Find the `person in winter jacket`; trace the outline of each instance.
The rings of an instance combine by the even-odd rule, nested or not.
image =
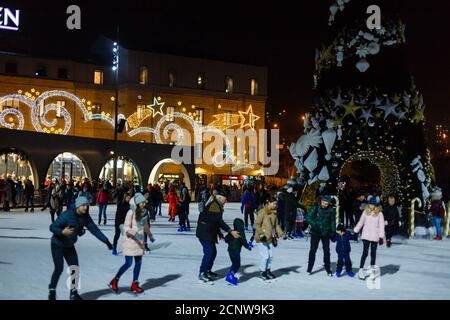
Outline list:
[[[180,200],[178,205],[179,213],[179,226],[180,226],[178,230],[180,232],[184,232],[190,230],[189,211],[189,206],[191,199],[190,195],[185,183],[181,181],[180,192]]]
[[[229,284],[234,285],[238,285],[238,280],[235,276],[239,269],[241,265],[241,252],[242,246],[249,250],[253,249],[252,248],[247,241],[245,236],[244,223],[243,219],[236,218],[233,223],[233,228],[242,236],[236,239],[229,233],[225,238],[225,240],[228,244],[228,250],[230,258],[232,265],[225,279]]]
[[[392,237],[397,228],[401,226],[399,208],[396,203],[396,199],[394,195],[388,195],[388,199],[387,203],[383,206],[383,210],[382,210],[385,221],[385,225],[386,247],[390,248],[392,244]]]
[[[295,229],[294,238],[302,238],[304,237],[303,233],[303,229],[305,221],[305,209],[304,207],[299,200],[297,203],[297,207],[295,223]]]
[[[226,202],[226,197],[222,194],[212,194],[205,205],[205,209],[200,213],[197,224],[196,235],[200,242],[203,248],[203,257],[199,273],[199,280],[205,283],[215,280],[218,276],[216,273],[212,272],[212,268],[217,254],[216,246],[218,237],[223,238],[223,236],[220,231],[221,229],[230,234],[235,238],[239,238],[240,234],[236,231],[231,229],[223,220],[224,205]]]
[[[336,235],[332,239],[333,242],[336,242],[336,251],[338,255],[337,267],[336,271],[336,275],[338,278],[341,277],[344,264],[346,269],[347,275],[350,277],[354,277],[355,275],[352,270],[352,263],[350,257],[351,248],[350,241],[352,237],[343,224],[342,223],[337,226]]]
[[[353,212],[355,219],[355,223],[359,223],[358,222],[367,204],[365,194],[361,192],[359,192],[356,194],[356,198],[354,202],[353,203]]]
[[[263,280],[270,280],[276,278],[271,271],[271,268],[273,260],[273,248],[277,246],[278,238],[285,238],[285,233],[280,227],[277,220],[276,213],[277,200],[270,196],[266,201],[266,203],[263,208],[258,211],[255,226],[256,228],[254,237],[255,241],[258,245],[259,251],[262,258],[260,266],[260,271],[259,278]],[[276,233],[272,233],[274,229]]]
[[[174,186],[171,186],[165,198],[165,200],[169,202],[168,211],[169,218],[169,222],[174,222],[177,208],[179,202],[179,198],[175,190]]]
[[[70,208],[64,212],[51,224],[49,228],[53,235],[51,239],[51,249],[54,265],[54,269],[49,286],[49,300],[56,300],[56,289],[58,281],[63,269],[65,259],[69,267],[73,268],[79,266],[77,253],[74,246],[79,237],[83,236],[86,228],[98,239],[102,242],[107,245],[110,251],[113,247],[107,237],[101,232],[95,224],[90,216],[87,212],[88,200],[84,197],[78,197],[75,202],[75,206]],[[77,291],[76,286],[73,286],[70,292],[70,300],[82,300]],[[79,273],[74,270],[76,278]],[[79,282],[75,277],[75,285]]]
[[[442,240],[442,221],[444,220],[445,216],[445,205],[442,199],[442,192],[440,188],[436,186],[433,190],[433,191],[431,195],[431,204],[429,207],[429,212],[431,213],[436,230],[436,235],[433,240]]]
[[[283,231],[286,231],[284,210],[285,196],[285,189],[283,189],[283,190],[277,193],[277,215],[278,221]]]
[[[25,182],[24,193],[25,199],[25,203],[26,209],[25,207],[25,212],[29,212],[28,211],[29,206],[31,206],[30,212],[34,212],[34,186],[32,182],[28,177]]]
[[[52,190],[50,200],[50,209],[51,221],[54,222],[55,220],[55,213],[57,217],[61,214],[62,191],[59,183],[55,183],[55,185],[53,189]]]
[[[250,221],[252,229],[254,228],[254,212],[257,208],[253,195],[252,187],[247,187],[249,188],[245,188],[243,196],[241,203],[241,211],[244,215],[245,226],[245,230],[248,231],[248,225],[249,227],[248,221],[250,217]]]
[[[284,203],[284,214],[286,222],[286,230],[287,236],[290,240],[294,239],[293,235],[295,231],[295,222],[297,210],[297,202],[296,195],[295,195],[293,187],[288,187],[285,194]]]
[[[2,190],[4,194],[3,197],[3,210],[7,212],[8,210],[9,212],[11,207],[10,204],[12,202],[13,196],[13,191],[11,183],[9,182],[10,178],[8,177],[9,178],[4,181],[3,189]]]
[[[129,192],[122,197],[122,202],[117,205],[117,208],[115,218],[115,232],[113,242],[113,247],[112,254],[116,256],[117,254],[117,246],[118,240],[121,234],[120,226],[124,224],[125,220],[127,214],[130,209],[130,202],[132,196]]]
[[[364,211],[358,223],[354,229],[354,233],[358,233],[362,230],[361,236],[363,243],[363,251],[360,264],[360,268],[358,273],[358,277],[363,280],[365,279],[364,265],[370,248],[371,252],[371,259],[370,264],[371,268],[375,268],[376,258],[376,253],[378,244],[383,245],[385,234],[385,222],[383,214],[381,210],[379,197],[372,196],[368,200],[368,205]]]
[[[126,216],[124,224],[124,232],[123,253],[125,257],[125,262],[112,280],[109,285],[113,292],[118,292],[118,283],[121,276],[131,267],[133,258],[134,256],[135,265],[133,273],[133,281],[130,288],[132,292],[140,294],[144,291],[139,285],[138,280],[142,263],[142,258],[145,252],[144,247],[144,234],[154,241],[148,222],[149,220],[148,214],[145,209],[146,199],[141,193],[136,193],[130,204],[130,208]]]
[[[110,195],[108,189],[103,186],[102,186],[97,195],[96,202],[99,208],[98,226],[99,225],[101,224],[101,219],[103,216],[103,220],[105,226],[107,222],[107,217],[106,213],[108,204],[108,202],[110,199]]]
[[[324,265],[328,276],[332,276],[330,260],[330,237],[334,236],[336,229],[336,211],[331,205],[330,207],[331,199],[330,195],[325,195],[320,198],[320,203],[309,209],[306,219],[311,228],[311,247],[310,247],[307,273],[311,275],[315,260],[316,251],[321,240],[324,253]]]

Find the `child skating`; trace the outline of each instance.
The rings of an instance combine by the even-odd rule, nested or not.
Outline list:
[[[228,251],[232,265],[229,272],[226,277],[226,280],[229,284],[237,286],[238,282],[238,278],[234,275],[236,275],[241,265],[241,252],[242,246],[251,251],[252,247],[247,241],[245,235],[244,226],[244,222],[242,219],[236,218],[233,223],[234,230],[238,232],[242,236],[239,238],[234,238],[230,233],[225,238],[225,240],[228,244]]]
[[[336,251],[338,255],[337,267],[336,272],[336,277],[341,277],[342,275],[343,266],[345,265],[346,272],[349,277],[354,277],[355,275],[352,270],[352,263],[350,257],[351,248],[350,241],[352,237],[350,233],[346,229],[342,223],[337,226],[336,235],[332,238],[334,243],[336,241]]]

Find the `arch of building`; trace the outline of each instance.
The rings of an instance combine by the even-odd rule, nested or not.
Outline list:
[[[186,184],[186,186],[190,191],[192,188],[191,178],[184,164],[179,163],[174,160],[170,158],[160,160],[158,163],[157,162],[151,171],[150,175],[149,176],[148,182],[151,183],[157,182],[160,174],[161,174],[163,169],[165,165],[170,164],[176,165],[180,169],[184,176],[184,181]]]

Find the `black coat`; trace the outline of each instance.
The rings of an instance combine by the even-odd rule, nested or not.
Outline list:
[[[385,221],[387,221],[389,226],[394,226],[398,225],[399,219],[400,219],[399,214],[399,210],[397,206],[396,205],[392,206],[391,206],[387,204],[385,205],[384,205],[382,210]]]
[[[122,202],[117,205],[117,207],[115,219],[115,224],[118,225],[124,224],[126,216],[130,208],[130,204],[122,201]]]
[[[98,239],[104,243],[110,248],[112,248],[112,246],[108,239],[100,230],[95,224],[89,214],[79,215],[73,208],[69,208],[69,209],[65,211],[51,224],[49,228],[53,235],[51,241],[52,244],[62,247],[73,247],[77,241],[78,237],[84,235],[85,231],[85,227]],[[67,227],[73,227],[76,231],[70,236],[66,236],[62,235],[62,231]]]
[[[200,213],[197,225],[196,235],[199,240],[205,240],[217,243],[219,234],[221,229],[228,233],[232,230],[223,220],[223,208],[215,198],[212,203],[208,204],[203,212]]]

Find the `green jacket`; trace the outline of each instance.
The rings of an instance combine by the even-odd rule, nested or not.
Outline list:
[[[336,212],[334,208],[330,206],[325,209],[320,206],[321,205],[317,205],[309,209],[306,219],[307,223],[311,226],[311,233],[323,237],[330,237],[334,235],[336,231]]]
[[[245,234],[244,226],[244,222],[242,219],[236,218],[234,221],[233,226],[234,230],[239,232],[240,236],[240,238],[236,239],[230,234],[228,234],[225,238],[225,240],[228,244],[228,251],[235,252],[240,252],[243,245],[247,250],[249,247],[249,245],[246,239]]]

